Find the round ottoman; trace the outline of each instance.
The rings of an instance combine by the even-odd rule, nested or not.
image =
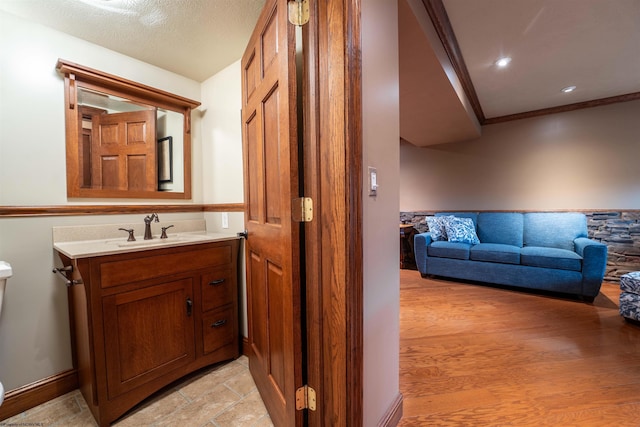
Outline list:
[[[620,281],[620,287],[621,291],[619,308],[621,316],[637,321],[640,321],[640,270],[622,275]]]

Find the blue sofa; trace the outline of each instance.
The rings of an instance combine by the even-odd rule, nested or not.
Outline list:
[[[417,267],[422,275],[431,275],[575,295],[587,301],[593,301],[599,292],[605,271],[608,246],[587,238],[587,225],[585,214],[573,213],[458,212],[454,213],[438,213],[435,218],[426,217],[430,221],[443,226],[441,230],[434,229],[414,236],[414,250]],[[476,234],[466,241],[458,237],[454,228],[456,222],[465,222]],[[443,236],[449,223],[454,223],[449,229],[451,236]],[[451,221],[451,216],[462,219]]]

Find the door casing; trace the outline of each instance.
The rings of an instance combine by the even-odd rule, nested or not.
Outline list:
[[[360,32],[360,0],[310,1],[311,19],[303,28],[304,45],[304,78],[303,82],[304,136],[304,194],[314,200],[314,221],[305,224],[306,311],[308,356],[307,361],[308,384],[316,390],[318,397],[318,409],[308,413],[309,426],[361,426],[363,421],[363,333],[362,162],[362,132]]]

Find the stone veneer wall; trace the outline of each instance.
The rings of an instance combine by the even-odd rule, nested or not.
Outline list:
[[[610,211],[576,211],[584,213],[587,217],[588,232],[589,238],[605,243],[608,247],[608,258],[604,281],[618,282],[621,275],[634,271],[640,271],[640,210],[612,210]],[[417,211],[413,212],[400,212],[400,221],[404,223],[412,223],[418,232],[429,231],[424,218],[435,214],[435,211]]]

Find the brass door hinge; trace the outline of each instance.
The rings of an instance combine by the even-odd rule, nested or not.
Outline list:
[[[305,197],[294,199],[292,203],[292,219],[296,222],[311,222],[313,219],[313,202],[311,198]]]
[[[296,410],[308,409],[312,411],[316,411],[316,394],[315,390],[307,385],[304,385],[296,390]]]
[[[294,25],[301,26],[309,22],[309,0],[289,0],[288,3],[289,18],[289,22]]]

